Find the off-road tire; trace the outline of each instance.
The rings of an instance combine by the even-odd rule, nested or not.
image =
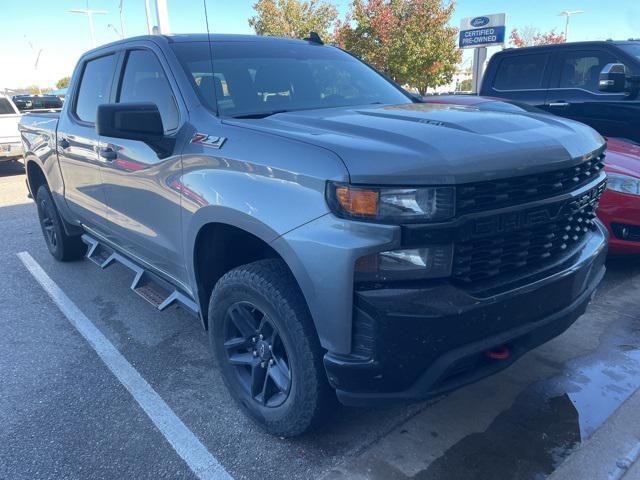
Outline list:
[[[65,231],[61,218],[53,201],[51,193],[46,185],[43,185],[38,188],[36,195],[36,202],[40,223],[47,247],[52,255],[59,261],[66,262],[80,259],[86,253],[86,246],[79,235],[74,236],[68,235]]]
[[[304,298],[295,280],[282,260],[266,259],[238,267],[225,274],[216,284],[211,297],[208,311],[210,344],[215,361],[231,394],[241,407],[269,433],[283,437],[290,437],[299,435],[317,426],[332,408],[336,401],[335,393],[328,383],[323,363],[323,352]],[[290,370],[291,383],[288,396],[280,406],[266,407],[255,400],[242,384],[235,368],[230,362],[224,344],[225,333],[224,326],[228,310],[239,302],[248,302],[262,311],[275,326],[287,353]]]

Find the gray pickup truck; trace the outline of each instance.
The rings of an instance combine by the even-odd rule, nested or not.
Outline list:
[[[209,335],[212,354],[234,399],[273,435],[294,436],[317,424],[337,400],[348,405],[372,405],[420,400],[462,386],[508,366],[527,351],[562,333],[583,313],[603,275],[608,237],[593,213],[605,185],[603,137],[590,128],[573,121],[541,115],[491,112],[456,106],[424,104],[348,53],[315,41],[227,35],[180,35],[131,38],[92,50],[81,58],[72,77],[67,101],[59,114],[27,114],[20,124],[29,187],[36,202],[48,250],[61,262],[86,256],[104,268],[117,261],[135,271],[131,288],[160,309],[178,303],[198,316]]]

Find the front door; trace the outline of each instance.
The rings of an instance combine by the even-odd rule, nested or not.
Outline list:
[[[585,123],[606,136],[625,137],[629,136],[628,130],[632,124],[631,120],[634,116],[627,109],[635,108],[635,118],[638,118],[638,103],[629,100],[625,93],[607,93],[599,91],[599,74],[608,63],[617,63],[618,59],[613,53],[600,49],[577,49],[564,52],[559,55],[553,72],[551,87],[548,93],[546,109],[551,113]]]
[[[181,203],[180,189],[177,182],[181,171],[180,142],[176,141],[170,151],[158,152],[142,141],[103,137],[100,146],[102,154],[102,174],[108,206],[107,214],[111,239],[137,258],[149,264],[174,279],[182,281],[186,280],[186,267],[182,256]],[[153,102],[157,105],[161,114],[166,136],[177,137],[182,120],[176,96],[165,67],[160,59],[160,54],[150,47],[143,47],[126,51],[115,101],[121,103]]]
[[[69,207],[84,225],[102,231],[107,223],[106,198],[102,183],[100,167],[101,163],[98,154],[99,138],[95,130],[95,123],[98,105],[109,101],[116,63],[116,53],[111,53],[86,60],[79,68],[80,84],[74,86],[67,113],[60,116],[57,139],[59,162],[64,180],[65,198]]]

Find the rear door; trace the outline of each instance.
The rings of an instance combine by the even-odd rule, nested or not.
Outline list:
[[[99,138],[95,130],[95,123],[98,105],[109,102],[115,71],[117,56],[115,51],[84,59],[75,74],[79,78],[73,88],[72,97],[66,111],[60,117],[57,134],[58,155],[65,186],[65,198],[70,208],[84,225],[103,231],[106,224],[106,200],[101,175],[99,153]]]
[[[565,49],[559,54],[554,66],[546,109],[551,113],[576,120],[589,125],[604,135],[611,136],[629,136],[624,133],[630,125],[630,117],[625,108],[631,106],[626,93],[610,93],[600,92],[598,86],[600,73],[607,64],[619,62],[618,56],[612,51],[602,48],[577,48]]]
[[[182,170],[180,157],[181,143],[178,137],[180,128],[185,123],[185,110],[178,93],[177,87],[161,51],[151,44],[124,51],[115,98],[116,103],[152,102],[157,105],[161,114],[166,136],[175,138],[173,150],[160,155],[142,141],[102,137],[101,149],[108,154],[102,159],[102,172],[106,197],[108,204],[109,235],[113,241],[141,260],[149,264],[174,279],[186,280],[186,270],[182,254],[182,248],[179,176]]]
[[[486,79],[491,85],[483,85],[482,90],[484,95],[522,102],[539,107],[544,106],[546,99],[552,63],[552,53],[543,51],[533,51],[535,52],[512,53],[500,55],[492,77]]]

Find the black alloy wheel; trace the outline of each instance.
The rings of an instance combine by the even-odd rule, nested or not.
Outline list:
[[[42,198],[39,203],[39,207],[41,226],[47,242],[53,249],[57,249],[58,240],[56,232],[54,227],[53,220],[51,214],[51,210],[47,204],[47,199]]]
[[[234,368],[240,384],[253,400],[263,407],[277,407],[283,404],[287,399],[291,390],[292,378],[288,355],[284,344],[276,327],[266,314],[250,302],[244,301],[232,304],[227,310],[224,327],[224,344],[228,361]]]

